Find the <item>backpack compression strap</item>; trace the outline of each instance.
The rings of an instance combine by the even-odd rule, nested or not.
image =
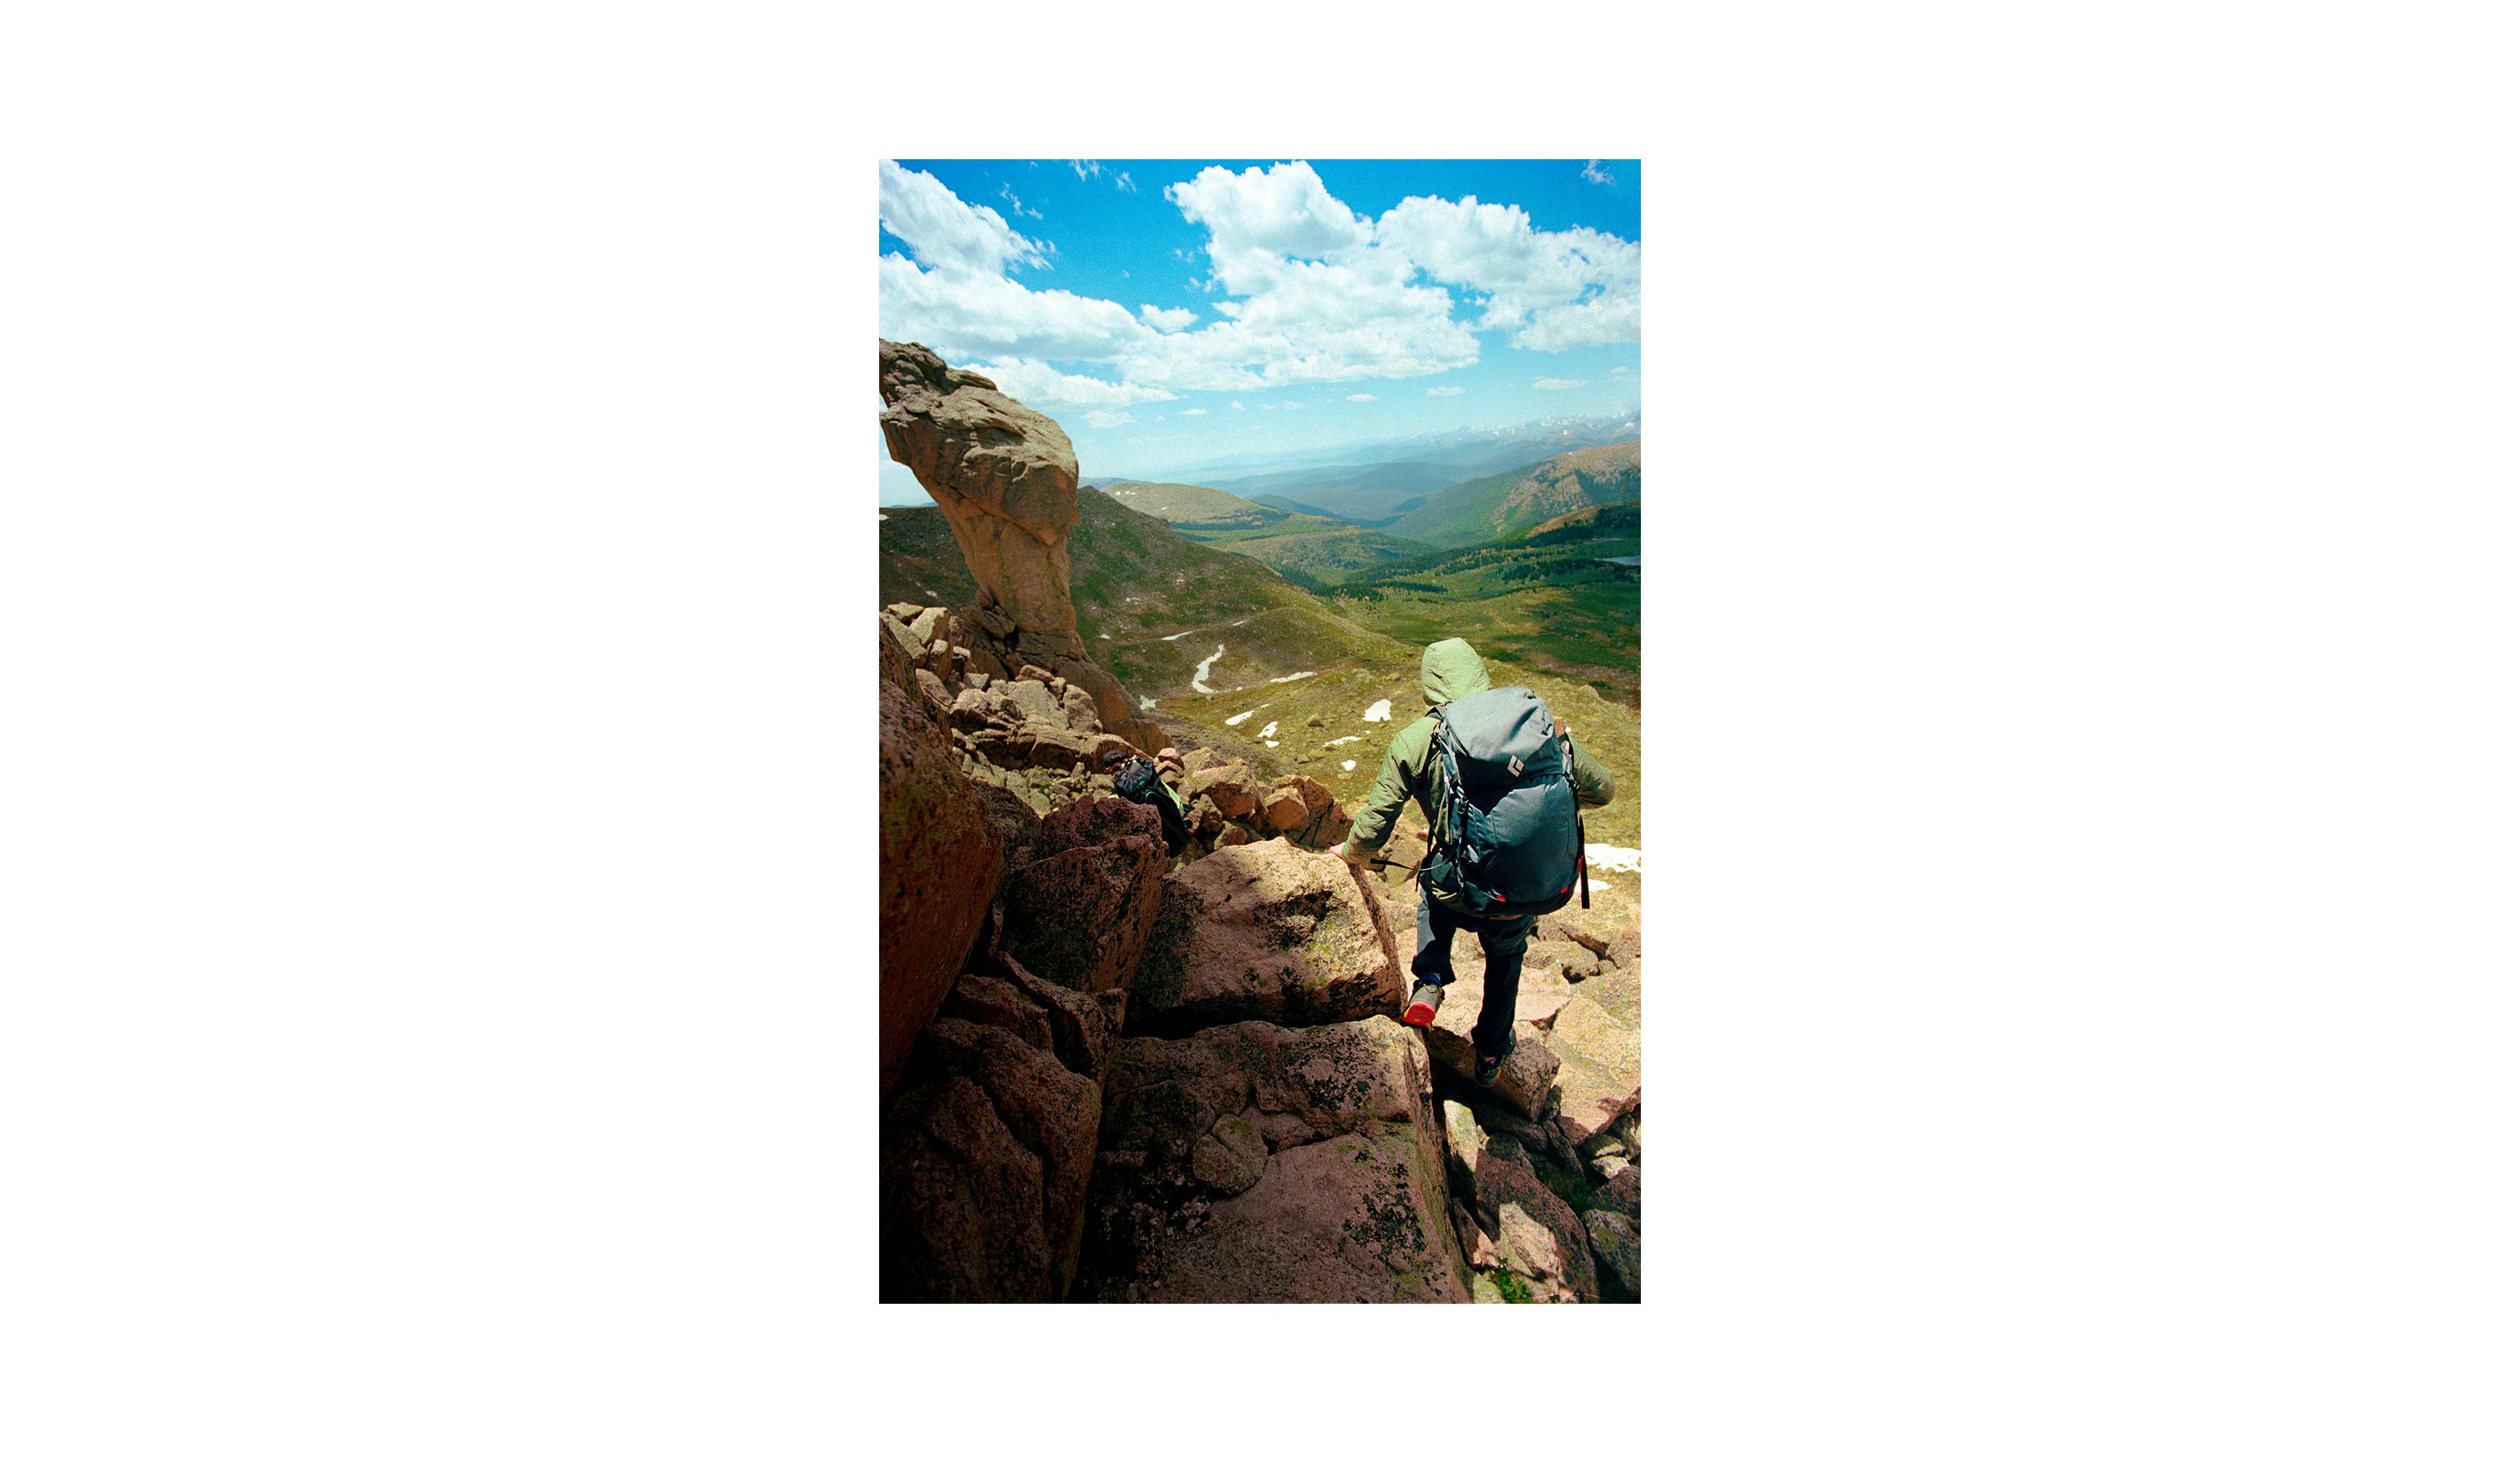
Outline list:
[[[1589,910],[1589,859],[1585,843],[1586,838],[1581,811],[1581,802],[1577,799],[1578,846],[1578,879],[1581,907]],[[1571,734],[1562,717],[1555,717],[1554,731],[1561,744],[1566,776],[1571,793],[1574,787],[1571,741]]]

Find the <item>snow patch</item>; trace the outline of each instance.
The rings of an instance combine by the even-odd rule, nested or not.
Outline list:
[[[1284,684],[1314,676],[1316,672],[1307,670],[1294,673],[1287,676],[1277,678],[1272,678],[1269,684]]]
[[[1172,635],[1159,638],[1167,643],[1177,641],[1193,632],[1185,631]]]
[[[878,521],[881,522],[888,521],[888,516],[879,512],[878,515]]]
[[[1637,849],[1589,842],[1585,847],[1586,859],[1590,867],[1612,871],[1641,873],[1642,853]]]
[[[1192,689],[1205,694],[1214,694],[1216,689],[1205,683],[1209,669],[1224,655],[1226,647],[1220,643],[1214,653],[1200,661],[1195,669],[1192,684]]]
[[[1391,704],[1388,698],[1376,701],[1364,712],[1363,720],[1367,722],[1387,722],[1391,720]]]
[[[1225,724],[1230,727],[1238,726],[1254,713],[1247,710],[1244,712],[1237,714],[1226,719]]]
[[[1357,763],[1353,760],[1346,760],[1341,763],[1343,771],[1353,771]]]
[[[1274,735],[1277,732],[1279,724],[1274,720],[1266,725],[1258,734],[1265,739]]]
[[[1265,747],[1271,748],[1275,748],[1280,744],[1276,741],[1272,740],[1268,740],[1263,743]]]
[[[1143,695],[1140,699],[1140,710],[1152,710],[1156,708],[1156,702],[1154,698]]]
[[[1333,739],[1324,744],[1324,750],[1328,750],[1343,744],[1359,741],[1362,739],[1361,735],[1352,734]]]
[[[1101,633],[1098,638],[1106,642],[1111,639],[1108,633]]]

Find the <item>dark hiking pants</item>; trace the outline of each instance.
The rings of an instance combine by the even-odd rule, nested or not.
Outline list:
[[[1472,1033],[1472,1045],[1482,1056],[1504,1053],[1509,1040],[1523,955],[1535,919],[1529,915],[1504,920],[1479,920],[1444,909],[1421,892],[1418,921],[1418,948],[1411,966],[1415,978],[1442,987],[1453,980],[1452,948],[1455,930],[1466,928],[1475,932],[1485,954],[1484,992],[1480,1015]]]

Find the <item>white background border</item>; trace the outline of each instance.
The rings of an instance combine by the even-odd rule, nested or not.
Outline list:
[[[13,16],[0,41],[5,397],[8,1012],[0,1022],[8,1451],[17,1456],[829,1456],[896,1448],[1246,1456],[1390,1446],[1767,1456],[2492,1456],[2513,1445],[2513,108],[2507,28],[2484,6],[2338,11],[2183,4],[2063,15],[1991,6],[1663,12],[1289,7],[1197,20],[1155,6],[831,15],[504,5],[358,20],[322,7],[77,9]],[[873,1306],[872,749],[864,622],[874,162],[882,155],[1642,155],[1646,196],[1649,820],[1666,907],[1653,932],[1654,1304],[1580,1314],[880,1310]]]

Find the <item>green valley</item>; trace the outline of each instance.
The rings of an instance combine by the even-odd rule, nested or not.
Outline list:
[[[1281,524],[1211,530],[1240,510],[1189,495],[1154,495],[1154,506],[1204,515],[1173,524],[1108,492],[1080,492],[1080,522],[1069,538],[1072,597],[1087,650],[1186,745],[1210,745],[1269,772],[1311,775],[1351,804],[1369,787],[1390,733],[1422,712],[1416,672],[1425,643],[1459,635],[1487,657],[1497,685],[1525,684],[1552,703],[1623,785],[1620,803],[1591,818],[1594,840],[1635,846],[1641,832],[1633,790],[1639,772],[1637,570],[1601,560],[1640,554],[1636,506],[1567,515],[1516,538],[1462,551],[1375,543],[1379,565],[1342,567],[1337,585],[1278,571],[1249,553],[1247,535],[1287,540],[1366,532],[1341,526],[1309,531]],[[965,603],[976,594],[940,510],[930,508],[884,510],[878,602]],[[1389,720],[1364,718],[1383,701]]]

